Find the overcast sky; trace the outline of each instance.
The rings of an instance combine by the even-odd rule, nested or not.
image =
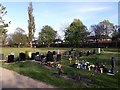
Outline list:
[[[83,23],[83,24],[87,26],[88,30],[89,29],[91,25],[96,24],[104,20],[108,20],[114,24],[115,25],[119,24],[118,23],[118,2],[33,2],[33,14],[35,18],[36,30],[36,31],[35,35],[38,36],[38,32],[40,32],[40,29],[45,25],[50,25],[54,30],[58,31],[58,33],[62,36],[64,35],[63,31],[62,31],[64,27],[68,25],[76,18],[76,19],[80,19]],[[7,14],[4,18],[5,20],[10,21],[11,21],[11,23],[8,29],[8,33],[13,33],[17,27],[19,27],[23,29],[28,33],[28,11],[27,11],[29,4],[29,2],[2,2],[2,6],[3,4],[7,9]]]

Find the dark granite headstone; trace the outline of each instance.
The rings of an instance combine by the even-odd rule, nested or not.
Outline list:
[[[57,52],[53,51],[53,55],[56,55],[56,53]]]
[[[111,67],[111,73],[115,73],[115,57],[112,57],[111,60],[111,65],[112,69]]]
[[[8,55],[8,58],[7,63],[15,62],[14,61],[14,55]]]
[[[86,56],[89,56],[90,54],[89,50],[88,52],[87,50]]]
[[[96,54],[96,50],[94,48],[93,53],[94,54]]]
[[[58,54],[57,57],[57,61],[61,61],[61,54]]]
[[[71,55],[71,51],[69,51],[69,55]]]
[[[79,57],[82,57],[83,54],[81,50],[79,53]]]
[[[26,60],[26,56],[25,53],[19,53],[19,60],[21,61],[22,60]]]
[[[31,56],[31,60],[35,60],[36,53],[32,53]]]
[[[39,52],[36,52],[36,55],[39,55]]]
[[[53,61],[53,56],[52,52],[48,51],[47,55],[46,58],[47,56],[47,61]]]
[[[4,60],[4,54],[0,54],[0,60]]]

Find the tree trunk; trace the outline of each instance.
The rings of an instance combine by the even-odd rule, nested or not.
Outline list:
[[[33,47],[32,42],[32,41],[29,43],[31,48]]]

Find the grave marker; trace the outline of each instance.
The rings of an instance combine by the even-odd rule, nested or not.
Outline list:
[[[35,61],[40,61],[41,59],[41,57],[38,53],[35,57]]]
[[[47,58],[47,61],[53,61],[53,56],[52,52],[48,51],[46,58]]]
[[[19,59],[22,60],[26,60],[26,57],[25,53],[21,52],[20,54],[19,52]]]
[[[0,54],[0,60],[4,60],[4,54]]]
[[[7,63],[15,62],[14,61],[14,55],[8,55],[8,58]]]
[[[116,60],[114,56],[112,56],[111,61],[111,65],[112,69],[111,67],[111,73],[115,73],[115,69],[116,65],[115,64],[115,60]]]
[[[31,56],[31,60],[34,60],[35,58],[36,53],[32,53]]]
[[[98,54],[100,54],[100,48],[98,48]]]

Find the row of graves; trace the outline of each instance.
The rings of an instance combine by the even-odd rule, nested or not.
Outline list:
[[[14,53],[13,52],[8,55],[6,61],[6,63],[21,62],[19,61],[25,62],[23,61],[28,61],[28,60],[33,62],[37,62],[43,65],[48,67],[57,68],[58,70],[59,75],[61,71],[62,72],[61,68],[61,64],[58,63],[61,61],[62,56],[60,52],[60,50],[56,51],[52,51],[54,52],[48,51],[47,54],[41,54],[38,52],[34,52],[36,53],[27,51],[23,52],[20,52],[18,56],[19,57],[15,57]],[[4,54],[1,54],[2,57],[1,60],[4,60]]]
[[[98,53],[96,52],[100,53],[100,49],[96,50],[97,49],[90,50],[92,51],[89,50],[85,52],[86,51],[82,52],[84,51],[77,51],[77,50],[72,48],[71,50],[67,51],[64,53],[64,57],[68,58],[72,57],[70,58],[82,58],[84,56],[88,56]]]
[[[95,54],[100,53],[100,49],[97,50],[95,49],[91,51],[84,52],[80,51],[81,52],[76,52],[76,49],[71,49],[70,51],[64,52],[63,56],[69,60],[69,65],[74,68],[86,70],[97,72],[103,73],[107,73],[113,75],[114,75],[115,71],[115,57],[112,57],[111,60],[111,69],[106,68],[105,65],[97,63],[93,64],[91,64],[91,63],[84,60],[80,61],[79,59],[78,61],[78,58],[82,58],[83,56],[87,56]],[[62,66],[63,65],[59,64],[61,60],[62,56],[59,50],[56,52],[57,51],[50,52],[52,51],[48,51],[46,55],[45,54],[41,54],[38,52],[34,53],[27,51],[19,53],[19,54],[18,58],[15,58],[14,53],[12,53],[9,55],[8,55],[7,59],[7,63],[9,63],[19,61],[23,61],[28,60],[33,61],[40,62],[44,65],[48,67],[50,67],[57,68],[58,70],[58,74],[61,75],[63,73]],[[75,61],[73,64],[72,61],[74,58],[75,60]],[[1,55],[3,59],[4,57],[3,53],[2,55]]]
[[[24,52],[19,53],[19,55],[17,59],[14,54],[14,53],[9,54],[7,58],[7,63],[16,62],[14,61],[19,61],[32,60],[44,62],[51,62],[56,61],[54,62],[59,61],[61,60],[61,54],[60,53],[56,53],[54,50],[53,52],[49,51],[48,52],[45,56],[45,54],[41,54],[38,52],[34,53],[27,51],[26,50],[24,54]]]
[[[99,73],[107,73],[109,75],[114,75],[116,71],[115,67],[116,69],[116,67],[115,63],[116,59],[113,55],[111,58],[111,68],[107,68],[104,64],[100,63],[93,63],[95,64],[85,61],[86,60],[81,60],[80,62],[79,58],[81,58],[85,56],[88,56],[96,54],[100,54],[102,50],[99,49],[101,48],[91,50],[91,51],[82,52],[82,51],[77,52],[75,48],[74,50],[72,47],[72,49],[66,52],[65,51],[64,57],[67,58],[68,58],[69,62],[69,66],[79,69],[87,70]],[[73,58],[74,59],[75,59],[73,64],[72,62]]]

